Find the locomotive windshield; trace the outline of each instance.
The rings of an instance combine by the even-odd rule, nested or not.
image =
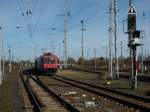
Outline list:
[[[55,59],[44,59],[45,64],[55,64]]]

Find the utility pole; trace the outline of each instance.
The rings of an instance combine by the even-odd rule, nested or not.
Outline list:
[[[21,70],[19,70],[20,62],[19,58],[18,57],[17,62],[18,67],[17,67],[19,71]]]
[[[28,63],[28,67],[30,68],[30,60]]]
[[[109,33],[109,72],[108,79],[111,79],[109,80],[113,79],[113,75],[112,66],[112,36],[113,38],[112,33],[112,28],[113,30],[112,25],[112,0],[110,1],[109,14],[109,31],[108,29]]]
[[[55,51],[55,43],[56,45],[55,41],[56,43],[55,36],[54,35],[56,34],[52,34],[53,35],[53,39],[50,41],[51,53],[52,51],[55,55],[56,52]],[[57,28],[52,28],[53,33],[56,29]]]
[[[81,62],[82,67],[84,64],[83,60],[84,62],[84,44],[83,40],[84,42],[83,35],[84,30],[87,30],[85,29],[84,28],[84,20],[81,20],[81,32],[82,30],[81,39],[81,59],[82,57]]]
[[[11,73],[11,50],[9,46],[9,73]]]
[[[4,40],[2,36],[2,65],[3,63],[2,75],[4,78],[5,70],[4,72],[5,68],[5,60],[4,56],[5,58],[4,53]]]
[[[94,63],[95,67],[96,70],[97,64],[96,61],[97,63],[96,59],[97,61],[96,57],[97,59],[96,53],[96,49],[94,49],[94,55],[95,65]]]
[[[67,61],[68,57],[67,52],[67,29],[68,17],[70,16],[70,12],[66,13],[68,14],[64,14],[58,15],[64,18],[64,42],[63,40],[64,46],[64,67],[67,68],[67,64],[68,66]]]
[[[0,58],[0,85],[2,85],[2,77],[1,64],[1,56]],[[0,27],[0,31],[2,28],[3,27]]]
[[[34,47],[34,60],[35,60],[37,56],[36,57],[37,49],[36,44]]]
[[[87,54],[86,58],[87,62],[87,67],[89,63],[89,52],[87,48],[86,56]]]
[[[118,54],[117,49],[117,1],[115,0],[113,0],[113,14],[114,18],[113,16],[114,20],[115,21],[111,20],[114,22],[114,30],[115,44],[115,70],[114,68],[115,74],[115,79],[119,79],[119,69],[118,60],[118,56],[117,52]]]
[[[2,74],[1,67],[1,63],[0,64],[0,85],[2,85]],[[1,62],[1,58],[0,57],[0,62]]]
[[[50,42],[51,52],[55,54],[55,48],[54,41],[52,41]]]
[[[113,3],[114,7],[113,7],[114,21],[114,30],[115,44],[115,61],[117,57],[117,43],[116,45],[117,41],[117,31],[116,26],[117,28],[116,16],[116,12],[117,14],[116,9],[116,0],[114,0]]]
[[[106,61],[108,58],[108,46],[106,46],[105,49],[106,50],[105,52],[106,54],[105,53],[106,57]]]
[[[110,71],[109,76],[109,78],[112,79],[119,79],[119,68],[118,61],[117,46],[117,10],[116,6],[117,2],[116,0],[110,0],[109,15],[109,73]],[[112,63],[112,47],[113,43],[112,40],[114,37],[114,48],[115,54],[114,65],[115,65],[113,68]],[[113,73],[114,71],[114,75]]]
[[[128,38],[129,42],[128,45],[130,49],[131,65],[131,75],[130,80],[129,82],[132,89],[138,88],[137,87],[137,56],[136,54],[137,46],[140,46],[141,45],[139,41],[140,35],[140,31],[136,30],[136,12],[133,6],[132,1],[133,0],[129,0],[129,4],[128,17],[128,30],[127,28],[128,32]]]
[[[61,60],[61,44],[59,42],[59,52],[58,50],[59,56],[59,60]]]
[[[143,76],[144,75],[144,71],[143,58],[143,54],[144,44],[145,32],[144,28],[145,18],[145,13],[143,11],[143,25],[142,32],[141,43],[142,41],[141,50],[141,75]]]
[[[122,61],[123,57],[123,54],[122,49],[123,51],[122,46],[122,40],[121,42],[121,53],[120,57]]]
[[[64,56],[65,60],[64,61],[65,67],[67,67],[67,18],[65,16],[64,23],[64,54],[65,58]]]

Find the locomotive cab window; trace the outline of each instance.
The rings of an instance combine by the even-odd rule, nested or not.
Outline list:
[[[44,62],[48,64],[55,64],[55,59],[45,59]]]

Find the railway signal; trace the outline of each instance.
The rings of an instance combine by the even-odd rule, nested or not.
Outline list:
[[[130,85],[132,89],[138,88],[137,87],[137,56],[136,54],[137,46],[140,46],[141,45],[139,40],[140,38],[140,31],[136,30],[136,12],[134,8],[131,0],[129,0],[129,4],[128,17],[128,30],[127,28],[128,32],[128,46],[130,49],[131,66],[131,70]]]

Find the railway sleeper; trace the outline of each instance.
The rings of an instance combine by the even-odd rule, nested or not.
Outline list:
[[[23,110],[26,112],[33,112],[33,106],[29,100],[29,99],[28,95],[24,88],[22,88],[22,94],[23,92],[22,96],[23,108]],[[23,86],[22,84],[21,86]]]
[[[71,81],[61,80],[61,78],[52,77],[55,79],[63,82],[66,83],[70,84],[74,86],[79,87],[90,92],[94,93],[98,95],[101,95],[105,97],[110,98],[112,101],[117,102],[115,101],[119,102],[117,101],[124,103],[126,105],[127,104],[134,108],[142,110],[144,109],[145,111],[146,112],[148,111],[149,112],[148,110],[150,110],[149,103],[146,103],[146,104],[143,102],[144,103],[140,102],[140,105],[136,99],[129,98],[125,99],[127,97],[125,96],[119,96],[115,94],[111,94],[111,92],[109,93],[104,92],[106,91],[100,90],[100,91],[96,89],[97,90],[93,89],[86,88],[83,86],[79,86],[79,82],[77,85],[76,82],[71,82],[73,81],[69,82]]]
[[[59,111],[62,112],[66,112],[66,110],[63,106],[59,105],[53,105],[49,104],[44,106],[43,105],[42,110],[46,110],[43,112],[48,111],[49,112],[50,111],[54,112]],[[61,110],[62,111],[60,111],[60,110]]]
[[[30,81],[31,85],[33,86],[32,90],[34,94],[40,103],[40,104],[42,108],[43,111],[44,109],[44,112],[58,112],[56,111],[60,112],[61,109],[61,112],[66,112],[66,110],[62,105],[55,101],[55,98],[50,98],[48,93],[44,92],[44,89],[43,89],[37,85],[34,81]]]

